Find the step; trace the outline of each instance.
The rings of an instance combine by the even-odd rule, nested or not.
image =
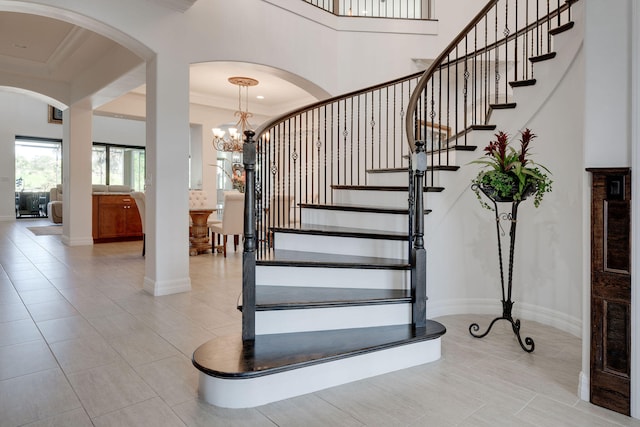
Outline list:
[[[409,251],[408,246],[409,235],[405,232],[401,233],[382,232],[358,228],[311,225],[304,224],[299,228],[274,228],[274,249],[309,251],[316,252],[400,259],[407,260]]]
[[[244,342],[237,336],[217,337],[199,346],[193,354],[192,363],[200,371],[199,394],[202,399],[212,405],[229,408],[245,408],[254,407],[343,384],[435,361],[441,357],[441,337],[447,330],[438,322],[427,320],[426,327],[415,328],[410,325],[404,325],[267,335],[256,336],[255,340]]]
[[[387,168],[383,169],[367,170],[367,185],[378,186],[382,186],[386,185],[393,186],[406,186],[409,178],[407,168]],[[427,168],[427,174],[432,174],[437,177],[442,172],[453,172],[458,170],[461,166],[453,165],[429,165]],[[432,185],[437,186],[438,179],[435,179]]]
[[[566,31],[567,31],[573,28],[575,24],[574,22],[569,22],[557,27],[550,30],[549,29],[549,34],[554,36]]]
[[[391,208],[401,208],[408,209],[408,202],[409,196],[407,186],[344,186],[332,186],[333,192],[333,204],[343,206],[361,206]],[[424,197],[427,198],[427,193],[441,192],[445,189],[441,187],[430,186],[424,188]]]
[[[517,87],[521,87],[532,86],[536,84],[536,79],[530,79],[526,80],[522,80],[509,82],[509,85],[513,88]]]
[[[347,205],[331,205],[309,204],[301,204],[301,222],[307,224],[361,228],[373,230],[381,230],[393,232],[406,232],[408,229],[408,210],[406,207],[402,208],[375,208],[367,206]],[[424,211],[426,216],[430,211],[428,209]]]
[[[392,325],[405,325],[411,323],[412,308],[410,291],[398,289],[366,289],[332,288],[279,286],[256,286],[256,334],[260,335],[269,334],[370,327]]]
[[[410,286],[410,264],[406,261],[375,257],[336,255],[309,252],[282,250],[275,250],[270,253],[270,258],[256,261],[256,286],[296,286],[319,287],[342,287],[347,283],[350,288],[373,289],[395,289],[404,290]]]
[[[528,58],[531,63],[535,63],[544,61],[555,58],[556,56],[556,52],[551,52],[549,53],[540,55]]]

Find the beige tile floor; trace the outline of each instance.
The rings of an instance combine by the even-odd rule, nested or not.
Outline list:
[[[481,321],[484,329],[490,318],[486,316],[449,316],[438,319],[449,329],[442,342],[443,357],[436,362],[252,409],[240,410],[221,409],[205,404],[197,398],[197,372],[189,360],[196,346],[215,336],[240,333],[240,314],[234,309],[240,289],[241,256],[232,252],[226,257],[208,254],[190,258],[192,292],[155,298],[141,291],[144,268],[140,242],[102,244],[91,247],[65,247],[57,236],[35,236],[25,227],[47,223],[41,220],[22,220],[0,224],[0,426],[257,426],[547,426],[640,426],[639,421],[585,403],[577,398],[578,376],[580,368],[580,340],[556,329],[532,322],[523,322],[523,333],[536,339],[536,353],[527,355],[519,348],[506,324],[498,326],[485,340],[472,339],[466,330],[472,321]]]

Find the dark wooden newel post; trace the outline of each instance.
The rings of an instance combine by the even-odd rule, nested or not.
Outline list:
[[[255,339],[255,310],[256,306],[255,289],[256,251],[255,195],[255,176],[256,154],[256,144],[252,137],[256,134],[253,131],[249,130],[245,132],[245,142],[243,148],[243,161],[246,175],[245,186],[243,266],[242,285],[242,337],[243,341],[251,341]]]
[[[427,160],[424,141],[416,141],[416,150],[414,156],[413,164],[415,169],[414,174],[414,197],[415,205],[414,220],[415,222],[413,240],[413,245],[411,253],[411,281],[413,305],[412,318],[412,322],[415,327],[426,327],[426,251],[424,247],[424,208],[423,191],[424,175],[427,168]]]

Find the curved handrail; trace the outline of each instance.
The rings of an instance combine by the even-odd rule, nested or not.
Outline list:
[[[339,101],[348,99],[354,96],[365,93],[370,92],[419,77],[425,72],[420,71],[410,75],[398,78],[382,83],[355,90],[341,95],[336,96],[297,108],[278,116],[264,122],[255,129],[255,139],[259,140],[267,129],[271,128],[301,113],[331,104]]]
[[[408,104],[407,111],[415,111],[418,100],[422,92],[426,87],[428,81],[435,73],[435,72],[456,47],[467,35],[485,16],[500,0],[490,0],[472,20],[444,50],[434,61],[428,69],[424,72],[411,96]],[[415,151],[415,123],[413,115],[408,114],[406,118],[405,125],[409,145],[411,153]]]

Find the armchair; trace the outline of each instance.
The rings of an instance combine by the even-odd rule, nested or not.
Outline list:
[[[47,210],[49,218],[54,224],[58,224],[62,223],[63,217],[63,195],[62,184],[57,184],[57,186],[50,189],[50,195],[49,202],[47,206]]]

